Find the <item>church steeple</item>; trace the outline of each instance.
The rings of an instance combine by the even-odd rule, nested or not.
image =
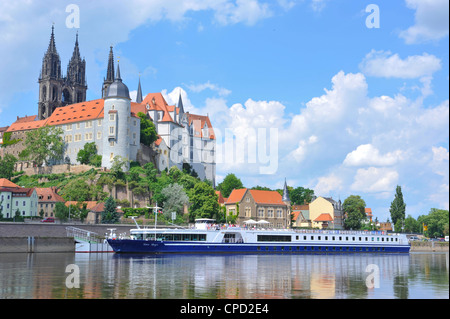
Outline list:
[[[113,83],[115,78],[114,69],[114,59],[113,48],[114,47],[110,46],[110,49],[108,61],[107,74],[106,78],[104,78],[104,81],[102,91],[102,97],[105,97],[106,95],[107,89],[109,85]]]
[[[289,202],[290,204],[290,199],[288,190],[287,185],[286,178],[285,181],[283,190],[282,201],[285,202]]]
[[[140,77],[139,75],[139,80],[137,93],[136,100],[137,103],[142,103],[143,99],[141,86]]]
[[[85,76],[86,70],[86,62],[83,58],[82,60],[79,49],[78,36],[78,31],[76,37],[73,53],[68,65],[67,69],[67,73],[62,94],[63,105],[65,105],[82,102],[86,100],[86,92],[87,88]]]
[[[179,122],[180,124],[183,118],[184,113],[185,113],[183,104],[182,99],[181,93],[181,89],[180,89],[178,105],[179,111],[178,119],[179,117]]]

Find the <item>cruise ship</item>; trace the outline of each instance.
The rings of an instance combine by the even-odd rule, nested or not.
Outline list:
[[[167,228],[163,229],[153,228],[141,228],[137,225],[137,229],[131,229],[129,236],[118,236],[111,234],[107,240],[109,244],[116,253],[273,253],[409,253],[411,247],[405,234],[389,234],[379,231],[310,230],[270,229],[260,227],[265,223],[255,222],[247,222],[245,227],[221,226],[215,224],[213,219],[196,219],[194,228]]]

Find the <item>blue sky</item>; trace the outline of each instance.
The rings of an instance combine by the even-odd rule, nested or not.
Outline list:
[[[449,209],[449,106],[448,99],[449,73],[448,0],[360,1],[336,0],[192,0],[68,1],[50,0],[44,1],[0,1],[0,127],[9,125],[19,116],[37,114],[38,78],[43,56],[48,46],[52,23],[55,23],[56,45],[61,58],[64,74],[73,49],[76,30],[79,34],[80,50],[87,62],[88,100],[100,98],[110,44],[114,46],[115,57],[119,56],[123,80],[132,92],[136,90],[140,72],[143,93],[163,92],[169,103],[175,104],[181,91],[187,110],[209,115],[217,132],[224,137],[227,131],[234,133],[236,144],[256,143],[258,151],[265,144],[273,144],[269,138],[254,141],[251,132],[276,130],[277,155],[270,159],[276,168],[266,175],[264,158],[256,155],[256,164],[249,160],[253,155],[247,152],[244,161],[233,159],[222,142],[217,142],[224,155],[217,166],[218,182],[228,173],[235,173],[247,187],[259,185],[280,189],[286,177],[290,186],[313,188],[316,194],[343,200],[350,195],[360,195],[380,220],[386,220],[397,185],[401,185],[409,214],[416,217],[435,207]],[[66,7],[71,4],[79,6],[80,28],[68,28]],[[379,7],[380,28],[368,28],[365,21],[371,13],[364,10],[370,3]]]

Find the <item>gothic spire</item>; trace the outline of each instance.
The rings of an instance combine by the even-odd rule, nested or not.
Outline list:
[[[183,106],[181,94],[181,90],[180,89],[179,98],[178,105],[180,117],[181,117],[181,116],[184,112],[184,108]]]
[[[53,53],[57,54],[55,42],[54,31],[54,25],[52,25],[52,31],[50,41],[47,52],[47,54],[49,53]]]
[[[72,57],[72,60],[81,60],[80,56],[78,40],[78,32],[77,30],[76,37],[75,45]]]
[[[290,202],[290,199],[288,191],[286,179],[285,180],[283,191],[282,200],[284,202]]]
[[[113,48],[111,45],[110,48],[108,63],[107,74],[106,81],[111,83],[113,82],[115,78],[114,71],[114,61]]]
[[[138,103],[142,103],[143,100],[142,93],[140,78],[140,77],[139,75],[139,80],[137,93],[136,102]]]

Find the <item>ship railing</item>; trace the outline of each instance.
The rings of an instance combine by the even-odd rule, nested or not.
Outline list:
[[[97,233],[70,226],[69,226],[67,227],[66,228],[66,233],[67,237],[73,237],[75,240],[84,242],[95,243],[99,243],[103,242],[103,240]]]

